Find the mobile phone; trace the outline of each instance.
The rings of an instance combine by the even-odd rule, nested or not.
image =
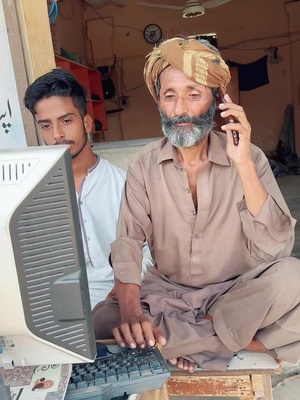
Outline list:
[[[239,142],[239,134],[237,131],[233,130],[232,131],[233,142],[235,146],[238,146]],[[226,122],[231,123],[239,122],[231,115],[230,115],[226,118]],[[220,102],[225,103],[226,103],[226,101],[222,92],[220,88],[219,90],[219,96]]]

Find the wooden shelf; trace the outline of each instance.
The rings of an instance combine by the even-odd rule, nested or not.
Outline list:
[[[93,120],[93,132],[99,131],[99,123],[96,121],[99,121],[101,125],[101,130],[107,130],[107,120],[104,99],[102,84],[101,73],[86,66],[80,64],[76,62],[55,54],[55,58],[56,66],[68,71],[72,72],[77,79],[87,91],[87,111],[90,115]],[[93,99],[92,96],[98,97],[100,100]]]

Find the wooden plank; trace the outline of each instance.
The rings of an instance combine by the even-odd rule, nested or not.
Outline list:
[[[188,377],[170,377],[167,382],[168,393],[171,395],[206,396],[235,396],[244,399],[254,399],[252,389],[252,383],[248,374],[234,377],[224,376],[196,377],[192,376]]]
[[[264,396],[264,400],[273,400],[273,392],[272,387],[271,376],[269,375],[263,375],[262,377],[264,385],[264,392],[265,392]]]
[[[252,389],[254,394],[256,398],[264,398],[265,393],[264,386],[263,375],[257,374],[253,375],[251,375]]]
[[[166,384],[160,389],[158,389],[149,391],[142,393],[140,393],[137,397],[138,400],[169,400],[169,396],[167,388],[167,384]]]
[[[23,100],[24,94],[28,86],[27,73],[25,67],[22,44],[19,32],[19,26],[16,8],[17,1],[1,1],[4,9],[5,19],[9,41],[10,50],[13,64],[13,68],[18,92],[19,104],[21,110],[23,123],[25,128],[26,141],[28,146],[34,146],[42,143],[42,139],[36,131],[34,120],[31,115],[25,107]],[[5,59],[5,68],[2,68],[2,72],[8,68],[9,61],[7,53]],[[3,90],[1,90],[2,100],[4,99],[4,95]],[[14,111],[14,118],[16,118],[16,114]],[[15,129],[17,126],[15,123],[14,125]]]
[[[222,371],[208,370],[204,370],[198,369],[194,371],[192,375],[195,376],[205,377],[206,376],[233,376],[246,375],[259,374],[261,375],[280,374],[282,371],[281,367],[276,370],[270,369],[260,369],[258,368],[254,370],[250,369],[250,370],[245,369],[231,370]],[[174,369],[170,368],[172,376],[176,377],[185,376],[189,376],[192,374],[191,373],[178,369]]]
[[[272,400],[273,398],[271,379],[270,375],[265,374],[261,375],[257,374],[255,375],[251,375],[252,387],[253,392],[256,400],[257,399]]]
[[[15,2],[17,11],[19,27],[21,35],[22,46],[29,83],[31,83],[38,77],[56,67],[55,62],[48,14],[47,1],[25,0],[20,0]]]
[[[138,394],[135,398],[137,400],[170,400],[169,394],[175,396],[183,395],[192,396],[196,396],[213,397],[217,396],[222,397],[238,397],[242,400],[255,400],[263,398],[265,400],[273,400],[271,382],[269,375],[259,375],[251,376],[245,375],[247,376],[234,377],[236,378],[226,376],[217,378],[200,377],[178,378],[170,378],[166,385],[165,385],[159,390],[150,391]]]

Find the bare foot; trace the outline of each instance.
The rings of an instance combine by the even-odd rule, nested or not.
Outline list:
[[[181,369],[185,370],[191,373],[194,372],[194,371],[197,366],[198,365],[194,362],[189,361],[183,358],[184,357],[180,357],[178,358],[173,358],[168,360],[168,362],[172,365],[176,366]]]
[[[255,338],[253,338],[249,345],[246,348],[245,346],[245,350],[253,351],[254,352],[258,352],[269,353],[268,349],[259,341]]]
[[[244,349],[246,350],[255,352],[259,352],[266,353],[272,356],[280,366],[283,364],[283,361],[279,359],[276,358],[273,352],[267,349],[258,339],[254,338],[253,338],[249,345]]]

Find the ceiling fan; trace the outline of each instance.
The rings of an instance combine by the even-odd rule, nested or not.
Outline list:
[[[149,2],[137,1],[137,4],[149,7],[163,8],[167,9],[178,10],[182,10],[182,18],[191,18],[201,16],[205,14],[205,8],[215,8],[232,0],[210,0],[203,3],[198,0],[187,0],[187,4],[183,6],[173,5],[151,3]]]

